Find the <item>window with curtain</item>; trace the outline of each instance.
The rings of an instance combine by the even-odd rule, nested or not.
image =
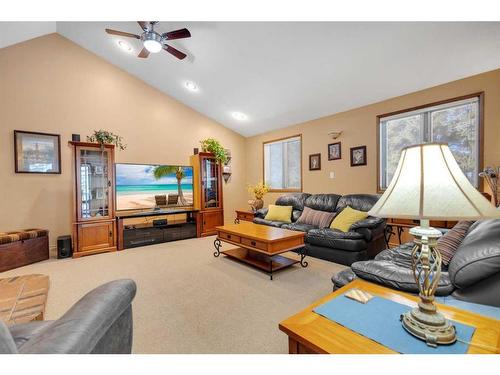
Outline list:
[[[264,168],[264,183],[270,186],[271,190],[278,191],[299,191],[302,189],[301,172],[301,136],[299,135],[283,139],[268,142],[264,142],[263,146]]]
[[[448,101],[443,104],[426,106],[418,109],[400,112],[394,115],[379,116],[379,189],[384,190],[389,184],[394,174],[403,148],[414,144],[435,142],[448,144],[453,154],[462,170],[472,184],[477,187],[479,183],[480,151],[480,95],[464,99]]]

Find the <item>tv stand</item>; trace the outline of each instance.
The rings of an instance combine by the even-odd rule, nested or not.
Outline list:
[[[151,211],[133,212],[125,212],[117,213],[116,224],[117,222],[117,230],[118,250],[155,244],[197,237],[198,235],[197,216],[198,210],[188,209],[155,209]],[[159,225],[154,225],[155,217],[164,219],[166,217],[167,223],[162,223]],[[185,217],[182,219],[178,219],[173,215]],[[170,220],[171,216],[174,219]]]

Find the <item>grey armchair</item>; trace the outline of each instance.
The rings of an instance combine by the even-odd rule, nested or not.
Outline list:
[[[110,282],[98,287],[84,296],[59,319],[54,321],[38,321],[6,327],[0,320],[0,353],[45,354],[130,354],[132,347],[133,324],[132,317],[132,301],[136,293],[136,285],[134,281],[126,279]]]

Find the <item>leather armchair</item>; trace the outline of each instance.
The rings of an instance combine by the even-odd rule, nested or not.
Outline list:
[[[441,279],[436,292],[437,296],[451,296],[463,301],[500,307],[500,244],[500,219],[492,219],[492,220],[478,221],[473,224],[451,260],[447,269],[443,266]],[[336,274],[331,278],[335,289],[339,288],[358,277],[395,289],[417,294],[418,290],[411,268],[411,251],[413,246],[411,242],[392,249],[383,251],[371,261],[364,261],[353,263],[350,268]]]
[[[136,283],[131,280],[116,280],[103,285],[89,292],[67,311],[60,319],[53,321],[38,321],[6,327],[4,323],[0,321],[0,353],[45,354],[90,354],[131,354],[133,326],[131,304],[136,292]]]

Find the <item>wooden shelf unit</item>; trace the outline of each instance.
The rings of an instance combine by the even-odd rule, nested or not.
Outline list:
[[[194,208],[200,211],[198,213],[197,223],[199,227],[198,233],[202,236],[216,235],[216,227],[224,224],[223,200],[222,167],[221,163],[216,161],[215,157],[212,153],[201,152],[190,157],[190,162],[193,169],[193,198]]]
[[[74,206],[72,226],[73,230],[72,241],[74,258],[103,252],[116,251],[116,234],[115,225],[114,192],[115,181],[114,172],[114,146],[83,142],[68,142],[73,147],[74,155]]]

